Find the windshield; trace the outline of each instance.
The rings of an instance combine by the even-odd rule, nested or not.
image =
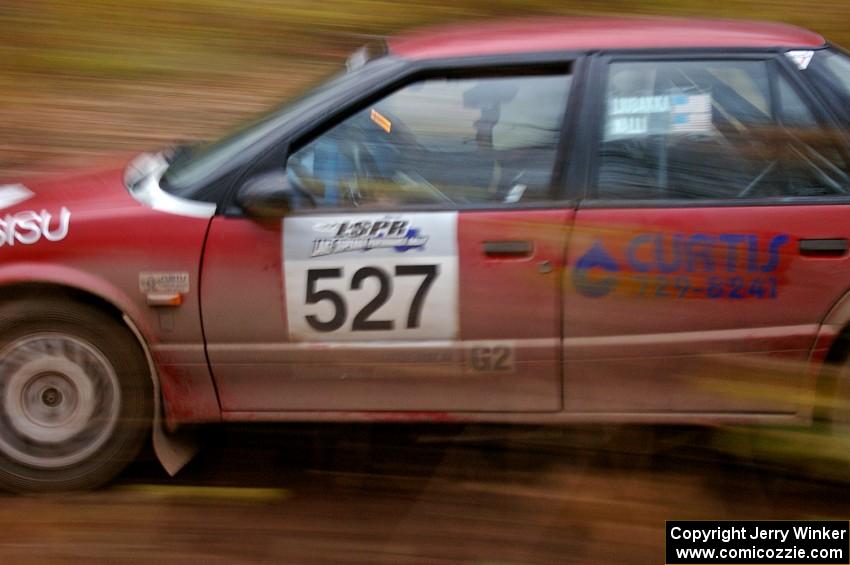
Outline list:
[[[336,87],[358,76],[368,63],[382,56],[382,52],[373,45],[368,45],[354,52],[347,60],[345,69],[336,73],[313,88],[285,102],[273,110],[239,127],[232,133],[215,142],[183,146],[172,153],[169,166],[161,181],[161,187],[166,191],[182,197],[191,197],[189,191],[201,184],[213,180],[221,169],[238,158],[241,154],[278,129],[292,118],[303,113],[309,108],[323,101],[326,93],[334,91]]]

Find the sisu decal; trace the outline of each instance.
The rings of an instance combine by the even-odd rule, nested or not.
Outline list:
[[[458,280],[457,213],[376,214],[351,214],[343,216],[321,216],[287,217],[283,223],[283,256],[287,320],[291,339],[299,341],[347,341],[453,339],[458,335]]]
[[[70,224],[71,214],[67,208],[62,207],[55,222],[52,214],[45,210],[40,212],[30,211],[24,211],[13,214],[9,214],[0,220],[0,246],[12,246],[18,243],[26,245],[34,244],[43,238],[53,242],[61,241],[67,236]]]
[[[577,261],[571,275],[573,285],[580,294],[594,299],[616,292],[642,297],[736,299],[754,298],[763,299],[775,299],[778,292],[778,275],[783,267],[783,249],[792,239],[786,234],[764,235],[728,233],[712,235],[700,233],[686,234],[640,233],[631,238],[624,247],[621,255],[616,256],[606,249],[602,240],[597,240]]]

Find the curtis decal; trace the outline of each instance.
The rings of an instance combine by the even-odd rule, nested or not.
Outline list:
[[[587,297],[596,298],[619,292],[633,296],[666,298],[755,299],[776,299],[781,285],[781,273],[788,261],[789,254],[782,250],[790,246],[791,239],[788,234],[767,235],[744,233],[702,234],[681,234],[641,233],[634,236],[614,254],[599,239],[578,259],[572,272],[572,282],[578,292]]]

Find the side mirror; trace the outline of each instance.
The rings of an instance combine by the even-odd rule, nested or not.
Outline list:
[[[312,199],[301,191],[294,187],[284,171],[273,171],[252,177],[241,186],[236,195],[236,202],[249,216],[257,218],[279,218],[288,214],[293,210],[300,207],[314,207]]]

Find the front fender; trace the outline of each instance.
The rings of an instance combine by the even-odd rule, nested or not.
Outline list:
[[[45,284],[77,291],[93,295],[107,302],[132,320],[148,343],[156,343],[156,337],[148,317],[143,314],[126,293],[102,277],[64,265],[47,263],[18,262],[0,266],[0,298],[2,298],[2,288],[14,285],[26,285]]]
[[[174,420],[173,415],[168,413],[169,402],[164,402],[161,383],[162,373],[158,369],[151,351],[151,345],[156,338],[148,319],[125,293],[103,278],[67,266],[38,263],[19,263],[0,267],[0,300],[5,288],[29,285],[48,285],[57,289],[70,290],[97,297],[108,303],[121,314],[122,320],[138,342],[147,360],[154,399],[154,415],[152,425],[152,442],[155,454],[165,470],[173,476],[198,452],[198,445],[193,438],[185,434],[177,435],[167,433],[165,422]]]

